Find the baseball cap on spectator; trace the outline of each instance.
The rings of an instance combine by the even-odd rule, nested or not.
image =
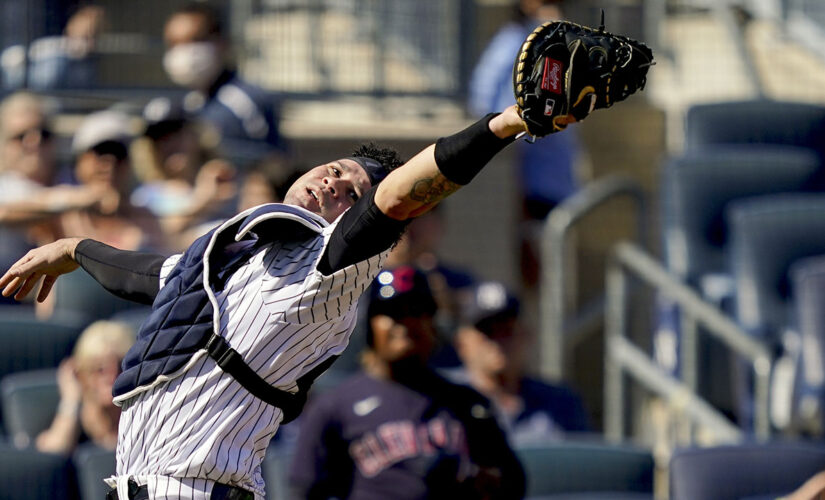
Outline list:
[[[121,159],[126,157],[128,146],[134,137],[129,116],[124,113],[112,110],[105,110],[89,114],[82,122],[75,133],[72,142],[72,151],[76,156],[92,149],[101,154],[105,153],[114,154]]]
[[[400,266],[393,269],[381,271],[371,285],[368,313],[369,318],[379,315],[386,315],[395,319],[412,316],[433,315],[437,307],[431,291],[425,274],[411,266]]]
[[[144,108],[143,113],[143,117],[145,124],[143,135],[153,140],[157,139],[176,132],[180,130],[189,122],[189,118],[181,103],[166,97],[158,97],[149,101]]]
[[[475,284],[461,305],[461,320],[464,324],[471,325],[488,336],[493,333],[495,324],[518,316],[520,309],[520,302],[514,295],[509,292],[503,284],[491,281],[486,281]]]

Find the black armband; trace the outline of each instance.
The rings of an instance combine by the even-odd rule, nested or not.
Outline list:
[[[159,290],[159,275],[165,257],[153,254],[121,250],[91,239],[84,239],[77,246],[75,250],[75,260],[80,266],[106,289],[117,296],[128,300],[144,304],[151,305]]]
[[[468,184],[495,155],[508,145],[514,141],[514,137],[502,139],[496,136],[489,128],[489,122],[500,113],[490,113],[469,127],[453,135],[440,138],[436,141],[434,156],[437,165],[442,174],[449,180],[460,185]]]

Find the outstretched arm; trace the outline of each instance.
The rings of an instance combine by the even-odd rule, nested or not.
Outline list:
[[[394,219],[403,220],[415,217],[424,213],[469,182],[472,178],[491,158],[512,141],[513,137],[525,130],[523,122],[519,116],[516,107],[512,106],[500,114],[485,118],[461,132],[439,140],[419,153],[402,166],[390,173],[377,189],[375,203],[383,213]]]
[[[90,239],[72,238],[65,238],[30,251],[10,268],[0,279],[0,288],[4,297],[14,296],[15,300],[23,300],[33,289],[41,277],[45,278],[36,299],[41,302],[45,300],[59,276],[74,271],[80,266],[105,288],[119,297],[145,304],[151,304],[159,290],[159,274],[165,257],[152,254],[120,250]]]

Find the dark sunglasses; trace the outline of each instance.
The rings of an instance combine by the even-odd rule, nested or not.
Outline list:
[[[114,141],[106,141],[89,148],[98,156],[110,155],[114,156],[119,161],[126,159],[128,155],[127,147],[122,143]]]
[[[52,131],[46,128],[38,128],[36,127],[22,131],[17,134],[8,137],[8,141],[14,141],[21,142],[24,140],[25,136],[31,133],[38,133],[42,141],[46,141],[51,139],[53,135]]]

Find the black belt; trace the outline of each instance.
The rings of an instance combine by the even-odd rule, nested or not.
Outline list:
[[[246,490],[241,488],[220,483],[215,483],[210,496],[210,500],[254,500],[254,494]],[[128,485],[128,498],[131,500],[149,500],[148,487],[145,485],[139,486],[133,480],[129,480]],[[116,489],[112,489],[107,493],[106,500],[118,500],[118,494]]]

